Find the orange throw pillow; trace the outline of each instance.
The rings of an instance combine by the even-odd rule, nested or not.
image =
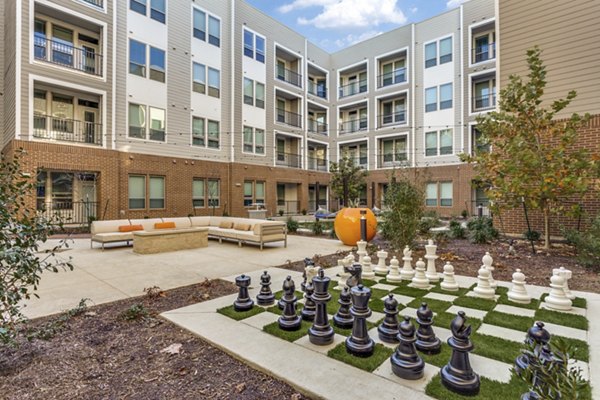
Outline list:
[[[219,228],[226,229],[231,229],[233,225],[233,222],[229,221],[222,221],[219,226]]]
[[[176,227],[175,223],[173,222],[163,222],[159,223],[155,223],[154,226],[155,229],[175,229]]]
[[[123,225],[118,227],[119,232],[129,232],[143,230],[143,226],[141,225]]]

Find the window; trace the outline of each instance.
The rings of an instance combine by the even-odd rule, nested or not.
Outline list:
[[[254,58],[254,34],[248,30],[244,30],[244,55],[251,58]]]
[[[255,181],[255,203],[258,204],[265,204],[265,182],[261,182],[257,181],[256,183]]]
[[[438,43],[435,42],[425,45],[425,68],[427,68],[432,67],[437,65],[437,44]]]
[[[205,94],[206,90],[206,67],[202,64],[197,63],[193,62],[193,91],[198,93]]]
[[[261,83],[257,82],[256,81],[255,92],[255,103],[256,107],[264,109],[265,107],[265,85]]]
[[[433,88],[429,88],[425,89],[425,112],[429,112],[436,111],[437,109],[437,87],[431,87]]]
[[[244,184],[244,206],[247,207],[251,206],[253,203],[253,182],[249,181],[245,181]]]
[[[244,103],[253,106],[254,104],[254,81],[250,79],[246,78],[244,78]]]
[[[194,8],[193,19],[193,36],[198,39],[205,41],[206,39],[206,13],[198,9]]]
[[[256,35],[252,32],[248,30],[244,29],[244,55],[250,58],[255,59],[263,64],[265,61],[265,39],[258,35]]]
[[[146,112],[147,106],[131,103],[129,105],[129,131],[128,135],[130,138],[147,139],[157,141],[165,141],[166,134],[165,130],[166,111],[163,109],[152,107],[148,107],[148,116]],[[149,128],[147,132],[147,127]]]
[[[201,208],[205,207],[205,179],[200,179],[194,178],[192,184],[192,199],[194,208]]]
[[[495,106],[496,102],[495,95],[496,87],[495,79],[488,79],[486,80],[474,82],[474,93],[473,110],[482,110],[492,108]]]
[[[209,96],[219,98],[220,96],[220,71],[209,67],[208,70],[208,86],[209,84],[208,94]]]
[[[149,181],[149,209],[161,209],[165,208],[165,177],[150,176]]]
[[[220,21],[216,18],[212,16],[209,16],[208,24],[209,28],[209,43],[217,47],[220,47]]]
[[[244,206],[249,207],[256,204],[265,204],[265,181],[244,181]]]
[[[440,144],[439,155],[448,155],[453,153],[453,138],[452,129],[445,129],[440,131],[440,139],[439,137]]]
[[[193,37],[206,42],[207,26],[208,25],[208,43],[217,47],[220,47],[220,20],[214,16],[208,15],[204,12],[194,7],[193,16]],[[208,18],[208,24],[207,22],[207,16]]]
[[[437,147],[437,133],[438,132],[435,131],[431,132],[426,132],[425,136],[426,148],[425,155],[428,156],[436,156],[438,152]]]
[[[405,68],[404,69],[405,62],[404,58],[401,60],[393,61],[382,65],[382,75],[380,83],[380,86],[383,87],[399,83],[406,81]]]
[[[244,152],[247,152],[252,153],[254,148],[253,137],[253,128],[251,127],[244,126],[243,131],[244,131],[243,136],[244,143],[243,146]]]
[[[135,138],[145,139],[146,123],[146,106],[130,103],[129,106],[129,137]]]
[[[137,41],[130,39],[130,51],[129,56],[130,62],[129,73],[143,77],[147,76],[146,75],[146,45]]]
[[[219,122],[215,121],[208,120],[208,146],[209,148],[218,149],[220,148],[220,143]]]
[[[407,161],[407,147],[406,145],[407,141],[406,136],[402,138],[382,140],[381,145],[383,151],[381,159],[383,163],[390,163],[402,161]]]
[[[479,152],[490,152],[490,144],[483,140],[482,133],[473,125],[471,133],[471,144],[472,154],[474,155]]]
[[[386,101],[382,103],[382,109],[383,113],[381,123],[383,125],[405,122],[405,99],[396,99],[398,100]]]
[[[151,0],[151,6],[150,17],[155,20],[162,23],[165,23],[166,17],[165,18],[166,15],[165,0]]]
[[[265,139],[264,130],[247,126],[244,126],[243,131],[243,152],[249,153],[264,154],[265,150],[265,145],[264,141]]]
[[[206,146],[205,135],[205,121],[203,118],[193,117],[192,120],[192,145],[197,146]]]
[[[208,206],[216,208],[220,206],[220,181],[217,179],[208,179]]]
[[[150,47],[150,74],[149,78],[153,80],[165,83],[165,51],[152,47]]]
[[[263,37],[256,35],[255,39],[256,41],[256,60],[262,63],[266,62],[265,61],[265,40]]]
[[[141,14],[146,15],[146,0],[130,0],[130,9]]]
[[[435,183],[427,183],[426,188],[426,206],[433,206],[433,207],[437,206],[437,197],[438,199],[437,191],[438,187],[437,183],[433,182]]]
[[[426,150],[425,153],[426,156],[449,155],[453,154],[453,133],[452,129],[445,129],[438,132],[436,131],[426,132],[425,137]]]
[[[453,61],[452,60],[452,37],[449,37],[444,39],[440,40],[439,45],[440,61],[440,65],[446,63]]]
[[[153,107],[149,107],[150,120],[149,133],[149,139],[157,141],[165,141],[165,110]]]
[[[129,209],[144,209],[146,201],[146,176],[138,176],[130,175],[129,178],[128,191],[129,205]]]
[[[440,86],[440,106],[439,108],[440,110],[452,108],[452,83],[448,83]]]
[[[440,185],[440,206],[447,207],[451,207],[453,204],[453,186],[452,182],[441,182]]]

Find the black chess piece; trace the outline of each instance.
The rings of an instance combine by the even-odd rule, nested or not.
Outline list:
[[[433,312],[428,308],[427,303],[423,302],[421,306],[417,311],[417,320],[419,327],[416,334],[417,340],[415,345],[418,350],[426,354],[438,354],[441,350],[441,342],[439,338],[437,338],[432,327],[433,319]]]
[[[410,318],[407,314],[399,327],[398,339],[400,343],[391,358],[392,369],[393,373],[403,379],[412,380],[423,378],[425,363],[417,353],[415,345],[416,340],[415,335],[415,326],[410,322]]]
[[[381,324],[378,327],[378,333],[380,340],[381,340],[387,343],[398,343],[399,326],[399,322],[397,317],[398,313],[398,303],[391,292],[384,302],[384,309],[385,317]]]
[[[469,352],[474,349],[474,345],[470,340],[471,326],[466,324],[466,317],[464,311],[459,311],[457,315],[451,323],[451,327],[452,337],[448,338],[448,343],[452,350],[451,358],[448,364],[441,369],[441,380],[444,386],[451,391],[462,395],[471,396],[478,395],[480,388],[480,381],[479,377],[473,370],[470,364],[469,357]]]
[[[296,314],[296,305],[297,299],[295,295],[295,286],[294,281],[290,278],[292,277],[288,275],[283,285],[284,296],[282,298],[284,305],[283,314],[278,319],[278,325],[282,330],[291,331],[299,330],[301,326],[302,318]]]
[[[549,332],[544,328],[544,323],[540,321],[536,321],[534,325],[528,330],[527,335],[525,339],[525,343],[529,345],[534,345],[534,352],[535,350],[539,351],[541,348],[549,343],[551,336]],[[527,353],[522,353],[516,358],[515,363],[515,370],[518,374],[529,366],[529,357]]]
[[[248,288],[251,282],[251,277],[244,275],[242,275],[235,278],[236,285],[239,287],[239,291],[238,296],[234,302],[234,310],[239,312],[251,310],[254,304],[253,300],[249,297]]]
[[[350,276],[346,282],[346,286],[351,288],[362,284],[362,265],[359,263],[354,263],[350,266],[344,266],[344,271],[350,274]]]
[[[260,292],[257,296],[257,304],[263,306],[268,306],[273,304],[275,297],[270,288],[271,282],[271,278],[267,271],[263,271],[265,272],[261,275],[261,288]]]
[[[330,278],[324,275],[324,271],[323,268],[319,268],[318,274],[312,279],[312,286],[314,286],[314,292],[311,297],[316,305],[316,312],[313,325],[309,329],[308,333],[310,342],[316,345],[326,345],[333,342],[334,335],[334,331],[329,323],[326,306],[332,296],[329,294],[328,289],[330,282]]]
[[[313,300],[314,287],[313,283],[309,282],[305,287],[304,300],[305,298],[304,306],[301,312],[302,319],[306,321],[313,321],[315,318],[316,310],[316,306]]]
[[[352,334],[345,340],[345,346],[348,353],[360,357],[369,357],[373,354],[375,345],[373,340],[369,336],[367,328],[366,319],[373,314],[367,305],[371,296],[371,292],[369,288],[359,284],[358,286],[352,287],[350,291],[353,305],[350,310],[351,314],[354,318],[352,329]]]
[[[350,312],[350,308],[352,304],[351,299],[350,291],[347,286],[342,289],[339,298],[338,303],[340,304],[339,308],[337,312],[333,318],[334,325],[340,328],[345,329],[352,328],[354,319]]]

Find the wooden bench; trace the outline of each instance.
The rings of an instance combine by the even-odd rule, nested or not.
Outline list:
[[[133,252],[140,254],[150,254],[205,247],[208,247],[208,228],[204,227],[190,227],[192,228],[170,229],[162,229],[150,231],[133,231]]]

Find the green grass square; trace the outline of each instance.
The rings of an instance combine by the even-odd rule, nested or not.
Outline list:
[[[473,353],[485,357],[490,358],[510,364],[513,364],[517,356],[521,354],[521,349],[524,345],[524,344],[488,335],[473,333],[471,336],[471,340],[475,346]]]
[[[328,356],[337,360],[348,364],[360,369],[370,372],[374,371],[376,369],[389,358],[393,354],[394,350],[381,344],[375,344],[374,352],[372,356],[366,358],[353,356],[346,351],[345,342],[339,344],[328,352]]]
[[[368,287],[370,288],[378,283],[378,281],[370,279],[363,278],[362,281],[363,286]]]
[[[415,308],[416,309],[420,308],[422,303],[426,302],[429,308],[434,312],[438,314],[442,313],[453,305],[451,302],[444,301],[436,299],[428,298],[414,298],[411,302],[407,304],[407,307]]]
[[[516,378],[512,378],[509,383],[503,383],[489,379],[485,377],[480,377],[480,392],[477,396],[469,397],[469,399],[482,400],[497,400],[520,399],[522,394],[527,392],[528,389],[525,383]],[[436,374],[427,385],[424,392],[429,396],[442,400],[460,400],[468,398],[459,394],[452,392],[443,386],[440,374]]]
[[[418,298],[422,297],[428,293],[428,291],[427,290],[415,288],[407,286],[399,286],[393,290],[392,289],[392,293],[393,293],[406,296]]]
[[[583,308],[587,309],[587,301],[585,298],[577,297],[576,298],[572,300],[572,306],[574,307]],[[542,301],[546,300],[545,299],[549,294],[550,293],[545,293],[541,296],[540,300]]]
[[[281,315],[283,314],[283,310],[280,309],[277,304],[274,305],[266,309],[266,311],[279,315]],[[299,315],[303,308],[303,304],[301,303],[296,303],[296,311],[297,315]]]
[[[588,322],[587,318],[582,316],[555,311],[544,309],[538,309],[535,314],[536,320],[560,325],[583,330],[587,331],[588,327]]]
[[[470,308],[479,310],[488,311],[492,310],[496,305],[497,303],[493,300],[484,299],[476,297],[464,296],[458,298],[454,300],[453,304],[458,306]]]
[[[521,316],[503,313],[496,311],[491,311],[486,314],[483,320],[484,323],[516,330],[518,331],[527,332],[527,330],[533,326],[535,319],[530,317]]]
[[[293,342],[308,334],[308,330],[312,325],[312,323],[306,321],[302,321],[300,329],[296,331],[288,331],[282,330],[279,326],[277,321],[274,322],[263,327],[263,331],[287,341]]]
[[[420,352],[418,353],[426,363],[439,367],[443,367],[450,361],[452,350],[446,343],[441,343],[441,350],[440,354],[430,355]]]
[[[518,303],[510,301],[506,295],[502,295],[498,298],[497,303],[521,308],[534,310],[538,309],[540,302],[539,300],[532,298],[530,303],[526,304]]]
[[[246,311],[236,311],[233,305],[232,305],[218,309],[217,308],[217,312],[228,317],[238,321],[242,320],[261,313],[266,310],[262,307],[254,305],[250,310]]]

